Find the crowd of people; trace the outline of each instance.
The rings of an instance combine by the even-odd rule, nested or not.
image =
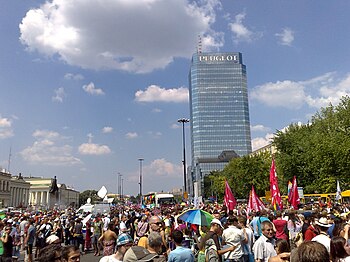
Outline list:
[[[214,204],[203,205],[199,208],[211,214],[213,219],[206,224],[198,225],[183,221],[178,217],[189,208],[178,205],[152,209],[121,205],[113,207],[110,212],[101,214],[76,213],[74,209],[25,212],[21,214],[8,214],[0,222],[0,251],[1,261],[15,261],[20,260],[31,261],[81,261],[86,253],[93,253],[97,261],[103,262],[132,261],[166,261],[175,262],[236,261],[243,262],[284,261],[319,262],[328,261],[337,262],[350,261],[350,242],[349,238],[350,220],[350,203],[329,206],[311,205],[298,210],[285,209],[276,211],[268,208],[257,212],[253,211],[248,212],[245,204],[238,205],[235,210],[227,210],[225,206]]]

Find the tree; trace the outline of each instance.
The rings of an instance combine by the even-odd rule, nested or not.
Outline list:
[[[83,205],[86,204],[88,198],[91,198],[91,204],[93,204],[98,201],[100,201],[100,199],[97,195],[97,191],[95,190],[85,190],[79,194],[79,205]]]
[[[340,103],[336,107],[330,104],[327,108],[322,108],[313,117],[311,123],[304,125],[291,124],[285,132],[278,131],[273,143],[277,148],[276,161],[281,172],[285,179],[292,179],[293,175],[297,177],[299,186],[303,186],[306,193],[323,192],[327,193],[336,191],[336,180],[342,181],[345,187],[349,187],[350,153],[350,100],[348,96],[342,98]]]

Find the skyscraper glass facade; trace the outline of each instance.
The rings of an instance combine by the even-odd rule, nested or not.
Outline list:
[[[191,132],[191,145],[192,161],[191,172],[188,177],[189,183],[198,182],[201,184],[204,176],[214,170],[222,170],[227,163],[214,160],[224,151],[230,151],[234,150],[240,157],[251,152],[251,141],[249,113],[247,87],[246,66],[242,63],[242,53],[195,53],[192,58],[192,62],[189,76],[190,94]],[[189,188],[189,192],[193,193],[193,189]]]

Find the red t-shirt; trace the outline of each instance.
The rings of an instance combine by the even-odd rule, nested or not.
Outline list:
[[[276,230],[276,238],[279,239],[283,239],[288,240],[288,236],[286,234],[284,230],[287,224],[287,221],[280,219],[276,219],[272,221],[275,226]]]

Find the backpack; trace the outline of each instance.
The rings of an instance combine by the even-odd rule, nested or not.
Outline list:
[[[219,256],[217,252],[217,249],[214,240],[210,238],[205,243],[205,261],[208,262],[218,262],[220,261]]]

